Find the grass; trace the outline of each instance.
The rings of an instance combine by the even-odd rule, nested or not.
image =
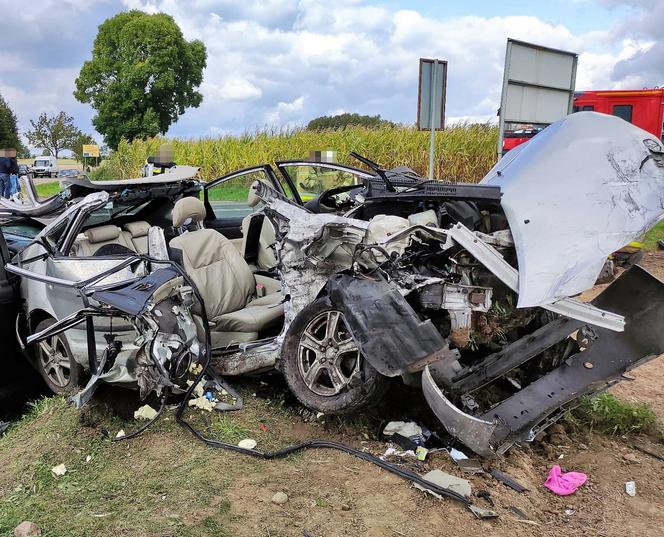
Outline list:
[[[662,220],[651,229],[644,237],[643,242],[645,249],[650,250],[659,250],[658,241],[660,240],[664,240],[664,220]]]
[[[628,435],[653,432],[656,427],[656,414],[647,404],[626,402],[617,398],[612,394],[606,392],[593,397],[587,397],[583,399],[580,406],[574,410],[572,419],[595,430],[611,435]]]

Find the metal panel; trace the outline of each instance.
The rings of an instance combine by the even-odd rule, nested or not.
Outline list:
[[[562,118],[572,112],[578,55],[574,53],[523,42],[508,38],[507,43],[500,111],[498,148],[498,156],[502,155],[503,140],[506,123],[526,124],[537,126],[545,126]]]
[[[431,111],[433,108],[434,114],[434,130],[444,130],[447,69],[447,62],[443,60],[424,59],[420,59],[419,70],[419,83],[417,124],[419,130],[430,130],[431,126]],[[432,76],[434,76],[435,88],[434,95],[432,100]]]

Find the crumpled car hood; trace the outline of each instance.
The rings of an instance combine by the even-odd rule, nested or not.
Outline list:
[[[583,112],[571,115],[551,125],[527,143],[511,151],[492,168],[481,183],[501,186],[503,193],[502,204],[514,238],[519,264],[519,308],[548,304],[565,297],[572,296],[592,287],[609,255],[642,235],[664,217],[664,156],[661,143],[652,135],[616,117],[592,112]]]

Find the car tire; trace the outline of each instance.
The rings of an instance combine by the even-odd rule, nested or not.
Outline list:
[[[319,298],[303,309],[293,321],[286,334],[278,367],[284,376],[289,389],[300,402],[310,409],[328,414],[348,414],[377,402],[388,388],[389,379],[376,371],[361,354],[347,330],[342,313],[331,304],[327,298]]]
[[[35,365],[50,390],[54,393],[75,393],[83,384],[83,368],[74,358],[64,333],[60,333],[36,344],[34,351]],[[50,318],[42,321],[36,326],[35,333],[42,331],[55,323],[54,319]]]

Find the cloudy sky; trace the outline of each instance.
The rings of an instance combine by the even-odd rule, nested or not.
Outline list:
[[[494,117],[499,102],[506,37],[510,37],[580,53],[576,89],[644,88],[664,84],[664,0],[550,0],[543,2],[476,0],[455,1],[423,0],[0,0],[2,27],[0,34],[0,92],[17,114],[21,130],[42,112],[55,113],[62,109],[75,117],[79,127],[92,134],[93,109],[73,99],[74,81],[83,62],[89,59],[98,24],[126,8],[172,14],[187,39],[202,39],[208,50],[208,64],[201,89],[205,99],[199,109],[189,109],[169,131],[170,135],[188,137],[241,132],[263,127],[302,125],[316,116],[350,112],[380,115],[393,121],[411,123],[415,121],[418,57],[437,57],[449,61],[447,111],[449,119],[487,120]]]

